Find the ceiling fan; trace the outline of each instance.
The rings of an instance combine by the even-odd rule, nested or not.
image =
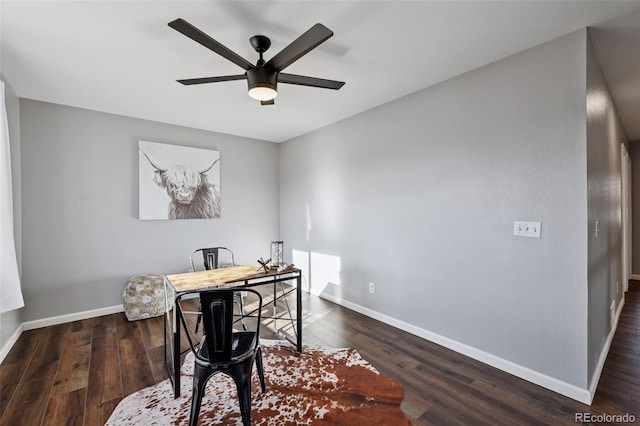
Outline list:
[[[254,65],[209,36],[183,19],[179,18],[169,23],[169,26],[246,70],[243,74],[176,80],[185,85],[189,85],[229,81],[246,79],[248,83],[248,92],[251,97],[260,101],[261,105],[272,105],[277,94],[277,83],[283,83],[338,90],[346,83],[343,82],[281,72],[287,67],[332,36],[333,32],[320,23],[316,24],[266,62],[263,58],[263,54],[269,49],[271,42],[269,38],[263,35],[256,35],[250,38],[250,43],[259,55],[256,65]]]

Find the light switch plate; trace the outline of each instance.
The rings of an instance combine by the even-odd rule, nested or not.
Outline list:
[[[513,236],[519,236],[536,238],[540,238],[541,222],[521,221],[514,221],[514,227]]]

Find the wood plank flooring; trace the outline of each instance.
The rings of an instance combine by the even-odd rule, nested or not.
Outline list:
[[[437,345],[316,297],[304,295],[304,342],[337,347],[354,347],[381,372],[401,382],[406,390],[402,409],[414,425],[574,425],[576,413],[620,415],[633,414],[640,423],[640,282],[632,281],[614,340],[604,368],[594,402],[590,407],[520,379]],[[119,313],[25,332],[0,366],[0,426],[31,425],[103,425],[119,401],[128,394],[168,378],[163,362],[163,326],[162,317],[128,323],[123,313]],[[275,337],[265,327],[261,335],[266,338]]]

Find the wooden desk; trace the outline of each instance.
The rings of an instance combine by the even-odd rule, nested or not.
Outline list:
[[[180,317],[182,313],[179,303],[183,296],[219,287],[252,287],[292,280],[296,280],[296,329],[295,343],[290,337],[284,336],[295,344],[298,352],[302,351],[302,294],[301,271],[293,267],[280,272],[270,269],[266,272],[257,264],[178,274],[166,275],[164,281],[165,307],[164,335],[165,343],[165,363],[174,388],[174,394],[176,398],[180,395]],[[274,293],[274,305],[277,300]]]

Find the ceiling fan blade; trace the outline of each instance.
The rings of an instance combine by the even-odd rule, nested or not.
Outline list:
[[[206,47],[246,70],[248,70],[254,66],[249,62],[200,30],[181,18],[179,18],[167,24],[172,28],[176,30],[200,44]]]
[[[325,41],[333,35],[333,32],[321,24],[317,23],[303,34],[283,49],[268,61],[264,66],[279,72],[283,70],[304,55]]]
[[[260,101],[260,103],[262,106],[269,105],[274,105],[274,99],[270,99],[272,100],[262,101]]]
[[[283,73],[279,73],[277,77],[278,82],[281,83],[293,84],[307,86],[338,90],[346,83],[344,82],[318,78],[298,75]]]
[[[185,79],[178,80],[176,81],[184,85],[191,85],[208,83],[229,81],[247,79],[245,74],[240,75],[233,75],[212,77]]]

